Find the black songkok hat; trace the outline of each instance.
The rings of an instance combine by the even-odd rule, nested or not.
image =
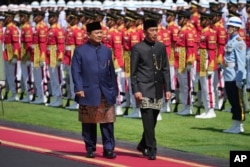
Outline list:
[[[158,27],[157,20],[151,19],[147,19],[149,20],[145,20],[143,23],[143,29],[146,30],[151,27]]]
[[[94,22],[90,23],[86,25],[87,31],[88,32],[90,32],[96,30],[101,30],[102,28],[100,22]]]

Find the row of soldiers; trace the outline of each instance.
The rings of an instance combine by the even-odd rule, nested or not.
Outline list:
[[[188,9],[183,5],[177,6],[174,10],[172,1],[166,1],[169,5],[169,9],[161,9],[157,8],[147,9],[138,8],[111,9],[103,10],[94,7],[82,10],[66,9],[62,8],[55,10],[55,7],[32,8],[33,12],[25,9],[17,12],[10,9],[2,13],[4,20],[2,20],[3,25],[1,38],[3,42],[6,83],[6,92],[10,91],[11,95],[6,101],[13,101],[17,100],[16,71],[17,64],[20,64],[21,70],[21,87],[25,97],[21,97],[21,102],[30,102],[36,104],[43,104],[47,102],[48,106],[57,107],[62,106],[62,86],[65,80],[67,91],[67,97],[68,101],[66,105],[69,109],[75,109],[79,106],[75,102],[71,105],[68,103],[74,99],[74,88],[72,80],[70,68],[72,55],[76,47],[87,42],[88,38],[85,25],[94,21],[98,21],[102,22],[103,32],[103,44],[111,48],[113,52],[114,61],[118,78],[117,80],[119,87],[120,94],[117,98],[116,111],[116,115],[123,115],[122,107],[126,106],[126,111],[132,105],[133,111],[128,117],[140,117],[140,113],[132,94],[130,87],[130,51],[133,45],[143,40],[144,36],[142,26],[142,20],[149,18],[158,20],[158,41],[163,42],[166,46],[170,67],[173,99],[164,103],[162,109],[163,112],[170,112],[170,104],[175,102],[175,107],[174,111],[181,115],[188,115],[193,113],[193,95],[196,93],[198,97],[198,105],[205,107],[205,112],[201,114],[198,109],[196,118],[212,118],[217,117],[213,109],[222,109],[225,102],[224,83],[222,75],[225,46],[227,39],[225,24],[227,17],[235,16],[240,16],[239,5],[233,1],[220,3],[215,1],[209,4],[208,1],[199,0],[201,2],[192,1]],[[249,47],[249,35],[250,27],[247,21],[240,34]],[[249,7],[249,3],[245,3],[245,10],[248,11]],[[33,100],[30,97],[32,88],[34,89]],[[60,20],[62,13],[65,13],[65,19]],[[182,109],[178,111],[178,104],[182,104]],[[222,17],[226,12],[230,13],[226,17]],[[185,1],[177,1],[176,4],[181,4]],[[20,20],[14,20],[18,14]],[[50,103],[50,95],[54,100]],[[198,82],[198,90],[196,87]]]

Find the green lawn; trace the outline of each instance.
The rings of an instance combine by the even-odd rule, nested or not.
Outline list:
[[[195,119],[194,116],[180,116],[173,113],[162,113],[163,120],[159,121],[156,128],[156,134],[158,146],[171,148],[174,149],[222,158],[229,159],[229,150],[250,150],[250,122],[248,119],[244,122],[245,134],[226,134],[221,131],[231,126],[231,113],[217,111],[217,118],[205,120],[199,119]],[[15,102],[3,102],[5,111],[4,116],[0,108],[0,120],[5,120],[47,127],[80,133],[81,133],[81,126],[78,120],[78,114],[74,111],[70,111],[60,108],[52,108],[38,105],[26,104]],[[118,116],[115,125],[115,133],[116,139],[136,143],[140,140],[142,129],[142,124],[140,119],[134,119],[119,117]],[[249,118],[248,112],[245,117]]]

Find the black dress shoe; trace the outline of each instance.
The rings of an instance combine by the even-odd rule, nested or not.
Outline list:
[[[148,160],[156,160],[156,151],[149,151]]]
[[[143,146],[138,145],[137,148],[137,150],[143,154],[143,156],[148,156],[149,154],[149,150],[146,148],[141,147]]]
[[[111,150],[105,150],[103,153],[103,155],[105,158],[112,159],[116,158],[116,154]]]
[[[86,157],[89,158],[95,158],[95,153],[92,151],[87,151]]]

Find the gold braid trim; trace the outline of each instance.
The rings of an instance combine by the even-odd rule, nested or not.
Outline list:
[[[125,77],[130,77],[130,52],[128,51],[124,51],[124,55],[123,56],[124,60],[124,64],[125,70],[124,68],[125,73]]]
[[[34,50],[34,67],[36,68],[40,66],[40,63],[39,65],[40,61],[40,52],[39,45],[38,44],[34,44],[33,46]]]
[[[206,49],[199,49],[200,59],[200,76],[202,77],[206,76],[206,71],[207,71],[206,67],[207,53]]]
[[[186,48],[184,47],[178,47],[179,55],[179,65],[178,72],[181,73],[185,70],[186,64]]]

